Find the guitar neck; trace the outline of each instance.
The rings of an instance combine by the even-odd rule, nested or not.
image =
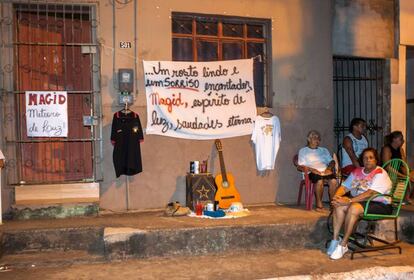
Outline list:
[[[222,177],[224,182],[227,182],[227,177],[226,170],[224,162],[223,152],[221,151],[219,151],[219,155],[220,165]]]

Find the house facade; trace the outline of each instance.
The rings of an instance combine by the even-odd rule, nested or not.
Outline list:
[[[41,1],[5,1],[0,3],[1,18],[0,75],[1,136],[0,145],[7,158],[7,167],[3,170],[2,183],[3,212],[9,211],[20,192],[29,191],[30,195],[17,199],[21,205],[34,204],[44,198],[45,193],[54,193],[50,203],[92,201],[85,189],[98,191],[99,207],[114,211],[162,208],[170,201],[185,203],[186,179],[190,161],[209,159],[208,171],[216,175],[220,170],[219,158],[213,140],[189,140],[145,134],[147,119],[143,61],[207,61],[255,58],[254,76],[257,113],[269,110],[280,119],[282,139],[274,170],[261,172],[256,169],[254,149],[249,136],[222,139],[226,167],[233,175],[244,205],[296,202],[300,176],[292,164],[292,158],[306,143],[306,134],[311,129],[320,130],[323,145],[335,152],[352,117],[362,117],[368,120],[370,143],[376,147],[382,146],[382,137],[394,127],[400,127],[401,122],[391,122],[399,118],[405,119],[405,110],[394,104],[392,91],[398,92],[392,83],[398,83],[399,31],[399,1],[383,0],[364,1],[288,0],[235,1],[231,0],[191,1],[187,0]],[[132,69],[134,86],[131,94],[134,100],[129,108],[139,115],[144,129],[144,141],[141,145],[143,172],[136,175],[116,178],[112,158],[113,147],[110,138],[113,115],[124,107],[119,104],[119,69]],[[25,116],[25,95],[27,91],[67,91],[69,129],[67,138],[28,138]],[[81,190],[77,199],[59,201],[59,194]],[[404,100],[405,92],[399,93]]]

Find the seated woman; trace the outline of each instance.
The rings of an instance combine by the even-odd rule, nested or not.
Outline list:
[[[321,141],[321,137],[319,132],[315,130],[311,130],[307,136],[307,146],[299,150],[298,159],[298,169],[305,172],[305,168],[307,168],[311,182],[315,184],[316,208],[317,212],[323,210],[323,206],[322,201],[324,180],[327,180],[329,185],[329,193],[331,200],[337,187],[337,182],[336,177],[333,171],[334,170],[335,162],[327,149],[319,146]]]
[[[359,118],[352,118],[349,128],[349,134],[344,138],[341,151],[341,171],[342,175],[347,176],[356,168],[361,166],[359,160],[359,158],[363,150],[368,147],[368,141],[364,135],[366,130],[366,120]]]
[[[327,253],[331,259],[340,259],[348,250],[348,240],[361,214],[363,214],[368,198],[376,194],[388,194],[392,188],[392,183],[386,171],[377,165],[378,161],[378,155],[376,150],[372,148],[367,148],[361,153],[363,167],[356,168],[337,190],[333,199],[332,204],[334,208],[333,213],[333,239],[330,243]],[[368,212],[375,214],[392,214],[392,209],[390,198],[381,196],[370,202]],[[344,236],[341,241],[339,234],[343,225],[344,227]],[[345,195],[350,191],[350,196]]]
[[[406,155],[403,148],[404,140],[403,135],[401,131],[394,131],[385,137],[385,144],[381,150],[381,159],[383,163],[384,163],[392,159],[400,159],[407,163]],[[411,204],[413,203],[411,199],[412,193],[410,194],[407,190],[406,195],[406,201]],[[414,171],[409,172],[410,181],[414,183]],[[401,173],[405,175],[407,174],[407,170],[402,166]]]

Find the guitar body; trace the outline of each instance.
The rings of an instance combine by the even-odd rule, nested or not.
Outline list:
[[[232,174],[230,173],[226,173],[227,181],[227,185],[223,178],[222,174],[221,174],[216,175],[215,180],[215,181],[217,188],[217,190],[215,196],[215,200],[219,202],[219,207],[225,209],[230,207],[233,202],[239,202],[241,201],[241,197],[234,184],[234,178]]]
[[[221,141],[217,138],[215,141],[216,148],[218,152],[219,156],[220,163],[221,173],[216,176],[215,181],[217,189],[215,196],[215,200],[218,201],[219,207],[225,209],[229,208],[233,202],[240,202],[241,200],[239,193],[235,187],[234,183],[234,179],[231,173],[227,173],[225,167]]]

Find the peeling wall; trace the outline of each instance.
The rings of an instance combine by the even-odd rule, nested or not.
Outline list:
[[[394,13],[395,0],[335,0],[333,27],[333,55],[381,58],[390,58],[395,56],[394,34],[395,28],[395,18]]]

